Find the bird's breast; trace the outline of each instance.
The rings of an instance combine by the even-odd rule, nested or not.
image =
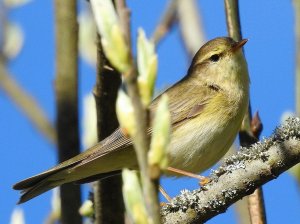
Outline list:
[[[239,129],[247,107],[248,100],[240,98],[236,100],[230,99],[225,95],[221,94],[210,102],[202,113],[196,117],[189,120],[179,127],[173,130],[169,151],[170,161],[170,166],[176,168],[195,173],[201,172],[207,169],[216,163],[228,150],[235,138]]]

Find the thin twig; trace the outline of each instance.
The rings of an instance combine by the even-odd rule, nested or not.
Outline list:
[[[59,222],[59,217],[58,219],[57,215],[52,212],[50,212],[48,216],[44,222],[44,224],[55,224]]]
[[[161,18],[152,35],[152,37],[151,39],[156,46],[157,46],[166,35],[172,28],[176,22],[177,21],[176,17],[177,11],[177,0],[170,0]]]
[[[118,14],[120,18],[121,27],[126,41],[129,48],[130,50],[131,48],[131,43],[130,20],[130,10],[126,5],[126,1],[124,0],[114,0],[116,9]]]
[[[219,214],[225,212],[228,207],[243,197],[252,193],[255,189],[268,182],[276,178],[282,173],[291,167],[300,162],[300,118],[289,118],[282,126],[275,130],[272,136],[247,148],[244,147],[229,158],[225,159],[225,163],[210,175],[211,182],[207,184],[202,188],[192,191],[183,191],[182,194],[176,197],[169,203],[162,207],[163,223],[202,223]]]
[[[134,115],[137,126],[136,135],[132,136],[134,145],[141,174],[142,183],[143,187],[143,191],[148,212],[149,212],[150,217],[148,218],[152,219],[154,224],[160,223],[159,211],[158,192],[158,180],[150,180],[150,170],[148,166],[147,155],[150,143],[148,138],[146,134],[147,128],[147,120],[148,122],[147,110],[143,106],[139,96],[139,92],[136,81],[136,71],[133,70],[132,73],[127,75],[125,79],[127,90],[128,88],[128,93],[131,99],[134,110]]]
[[[295,22],[295,26],[294,24],[295,29],[296,49],[296,60],[295,79],[295,105],[296,111],[295,111],[297,116],[300,116],[300,26],[300,1],[298,0],[293,0],[294,4]],[[292,168],[294,176],[295,176],[298,184],[299,190],[300,188],[300,164],[299,164]]]
[[[33,125],[36,128],[45,136],[50,143],[56,144],[56,131],[53,125],[49,120],[44,112],[36,100],[15,80],[13,78],[6,67],[6,63],[8,59],[4,51],[5,34],[7,31],[8,24],[7,17],[8,9],[2,1],[0,4],[0,26],[2,30],[0,33],[0,87],[7,95],[21,110]]]
[[[0,86],[2,90],[6,93],[8,97],[10,97],[21,110],[37,129],[41,131],[45,136],[52,144],[56,144],[56,131],[52,124],[49,121],[44,112],[33,97],[28,94],[12,77],[8,72],[5,67],[3,61],[0,61]]]
[[[190,58],[192,58],[201,46],[205,41],[204,28],[203,30],[202,22],[198,8],[197,4],[195,0],[177,0],[177,12],[180,30],[184,45]]]
[[[262,188],[257,188],[254,192],[254,193],[248,196],[248,206],[251,224],[261,224],[266,223],[265,205],[264,204],[263,192]],[[257,111],[252,119],[250,126],[251,132],[257,142],[262,132],[262,124],[258,113]],[[246,142],[249,146],[251,143],[251,139],[253,139],[254,138],[249,138],[248,142]]]
[[[238,41],[242,39],[240,20],[239,11],[239,7],[238,0],[225,0],[225,7],[227,22],[227,29],[230,37]],[[249,206],[250,219],[252,224],[256,224],[261,223],[261,224],[266,223],[266,218],[264,205],[262,195],[262,189],[258,189],[249,200],[248,206]],[[241,130],[239,134],[241,146],[248,146],[252,144],[259,139],[259,136],[253,136],[253,134],[250,127],[252,118],[250,99],[249,102],[249,106],[248,111],[245,115],[242,125]],[[251,207],[254,206],[256,207]]]
[[[5,5],[4,1],[1,1],[0,4],[0,26],[1,30],[0,35],[0,41],[1,55],[1,59],[4,63],[6,59],[6,55],[4,55],[3,49],[5,40],[6,26],[7,22],[8,24],[7,17],[8,9]]]
[[[300,115],[300,1],[296,0],[294,0],[295,16],[295,24],[296,42],[296,72],[295,76],[296,76],[295,80],[296,80],[295,84],[296,94],[295,98],[296,110],[297,116]]]
[[[158,180],[151,180],[150,175],[150,170],[148,165],[147,154],[149,148],[150,142],[147,136],[148,120],[148,110],[143,105],[141,101],[138,87],[137,82],[137,71],[133,62],[133,57],[131,59],[131,68],[128,74],[123,74],[128,94],[131,99],[132,105],[134,109],[134,115],[136,126],[136,133],[132,136],[133,144],[135,149],[140,170],[144,196],[148,214],[150,219],[152,223],[156,224],[160,223],[159,207],[158,194]],[[130,22],[129,13],[120,13],[119,16],[122,23],[123,29],[127,38],[130,37]],[[117,7],[119,12],[129,12],[126,5],[125,0],[120,0],[115,3],[121,3]],[[132,53],[130,53],[131,57],[132,57]]]
[[[248,206],[248,197],[245,197],[240,200],[236,202],[235,201],[234,207],[236,215],[237,223],[240,224],[251,224],[250,219],[249,211]]]
[[[249,211],[248,206],[248,199],[249,198],[245,197],[244,198],[238,201],[234,204],[234,208],[235,212],[236,222],[239,224],[251,224],[250,219]],[[219,163],[222,164],[226,158],[231,157],[237,150],[237,148],[235,144],[233,144],[225,155]]]
[[[239,10],[238,0],[225,0],[225,5],[227,24],[227,28],[229,36],[236,40],[236,41],[241,40],[242,36],[241,29],[240,21]]]
[[[266,223],[266,217],[261,217],[264,216],[265,216],[264,205],[264,201],[262,188],[257,188],[254,192],[254,193],[248,196],[248,206],[250,215],[251,223],[260,224]]]
[[[118,126],[118,122],[115,110],[115,106],[118,90],[121,83],[120,74],[116,71],[112,69],[108,69],[104,66],[108,63],[103,53],[100,37],[98,35],[97,44],[97,69],[96,84],[93,91],[96,103],[97,118],[98,140],[101,141],[112,133]],[[122,194],[122,180],[120,174],[100,181],[95,182],[94,187],[95,222],[95,224],[108,223],[106,224],[124,223],[124,206]]]
[[[78,110],[78,35],[77,12],[77,1],[73,0],[63,1],[59,0],[55,0],[56,40],[56,80],[55,84],[57,108],[57,122],[56,120],[59,154],[59,161],[62,162],[80,153],[79,131]],[[81,204],[81,194],[79,185],[69,184],[61,185],[60,191],[61,201],[61,220],[63,224],[80,224],[82,219],[78,212],[78,210]]]

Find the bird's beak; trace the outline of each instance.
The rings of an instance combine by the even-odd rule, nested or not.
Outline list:
[[[232,49],[232,52],[236,52],[236,51],[244,46],[248,40],[249,39],[244,39],[240,41],[235,44]]]

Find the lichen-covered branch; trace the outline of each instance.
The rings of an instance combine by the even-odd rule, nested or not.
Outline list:
[[[163,218],[163,223],[199,223],[204,222],[213,217],[226,211],[229,206],[243,197],[252,193],[255,189],[272,180],[277,178],[280,174],[287,170],[291,167],[300,162],[300,118],[289,118],[283,125],[275,130],[272,136],[247,148],[245,147],[230,157],[225,160],[224,164],[210,174],[211,182],[199,189],[192,191],[183,191],[180,195],[176,197],[169,203],[162,207],[161,213]]]
[[[56,122],[59,154],[59,161],[62,162],[80,153],[79,131],[78,112],[78,67],[77,63],[78,57],[78,35],[77,12],[77,1],[73,0],[63,1],[59,0],[55,0],[56,44],[56,78],[55,83],[57,110],[57,118]],[[77,224],[81,223],[81,217],[78,212],[81,202],[80,185],[66,184],[61,186],[60,190],[61,200],[61,220],[63,224]]]

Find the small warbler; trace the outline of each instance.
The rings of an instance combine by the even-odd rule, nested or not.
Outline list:
[[[249,86],[249,79],[246,61],[242,49],[247,40],[236,41],[227,37],[220,37],[207,42],[195,55],[186,76],[181,80],[165,91],[169,98],[169,107],[171,115],[172,130],[171,141],[168,149],[169,161],[169,166],[194,173],[202,172],[214,164],[226,153],[233,142],[237,134],[248,106]],[[121,130],[117,129],[113,134],[89,149],[78,155],[44,172],[24,180],[14,185],[12,188],[23,191],[19,203],[25,202],[53,188],[65,183],[74,182],[82,183],[105,177],[113,174],[125,167],[133,169],[138,169],[137,162],[131,139],[123,135]],[[154,113],[161,96],[157,96],[150,106],[150,113]],[[176,175],[171,173],[167,175]]]

